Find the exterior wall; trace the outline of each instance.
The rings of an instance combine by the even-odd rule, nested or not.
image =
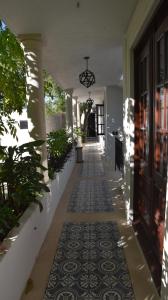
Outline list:
[[[57,114],[49,116],[46,117],[46,132],[48,133],[52,131],[59,130],[57,129],[65,128],[66,126],[65,113],[57,113]]]
[[[125,156],[124,179],[125,191],[124,196],[126,204],[127,210],[127,219],[128,221],[132,219],[133,182],[133,166],[134,144],[134,118],[133,120],[134,112],[134,77],[133,54],[133,50],[135,46],[139,40],[143,32],[148,24],[155,9],[160,1],[158,0],[142,0],[138,2],[138,3],[131,20],[125,37],[124,46],[124,73],[123,92],[124,96],[123,109],[123,117],[124,121],[123,128],[124,129],[125,149],[124,158]]]
[[[123,113],[122,109],[123,97],[123,90],[121,87],[115,86],[109,86],[106,88],[105,105],[105,119],[106,117],[105,124],[105,148],[106,158],[110,160],[112,164],[112,168],[116,167],[115,166],[115,135],[113,135],[113,131],[118,131],[118,133],[122,133],[122,127]]]
[[[0,144],[3,146],[9,146],[20,145],[24,143],[30,142],[30,137],[28,129],[20,129],[19,122],[22,121],[28,121],[27,112],[26,108],[25,110],[24,108],[23,111],[21,115],[20,115],[17,113],[12,113],[11,117],[15,120],[16,120],[16,124],[17,134],[18,141],[11,136],[10,134],[6,134],[3,136],[1,136]]]
[[[127,32],[125,36],[124,49],[124,88],[123,90],[125,98],[134,96],[133,79],[134,74],[133,69],[133,49],[138,42],[141,37],[141,36],[148,24],[150,20],[153,13],[160,1],[161,0],[140,0],[136,8],[129,24]]]
[[[124,127],[125,149],[125,164],[124,177],[125,193],[124,195],[126,203],[127,209],[127,220],[129,221],[132,216],[133,190],[133,173],[134,137],[134,121],[133,117],[134,113],[134,77],[133,54],[133,50],[138,41],[149,22],[153,13],[160,1],[158,0],[141,0],[138,4],[130,22],[127,33],[125,37],[124,46],[124,100],[123,104],[124,118]],[[168,233],[168,187],[167,189],[166,201],[165,224],[164,249],[163,248],[162,280],[161,295],[161,299],[164,300],[168,299]]]
[[[27,112],[26,108],[25,110],[24,108],[23,111],[21,115],[20,115],[17,113],[13,113],[11,116],[12,118],[16,120],[17,135],[18,141],[15,139],[9,134],[5,134],[5,135],[1,137],[0,144],[3,146],[9,146],[20,145],[24,143],[30,142],[31,138],[30,140],[29,130],[27,129],[20,129],[19,122],[22,121],[28,121]],[[46,119],[46,131],[47,133],[66,127],[66,122],[65,113],[59,113],[57,114],[52,116],[48,116]]]

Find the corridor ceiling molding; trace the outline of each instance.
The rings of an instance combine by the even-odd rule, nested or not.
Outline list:
[[[126,31],[132,14],[137,4],[138,0],[82,0],[78,1],[70,0],[51,0],[47,1],[41,0],[17,0],[13,1],[9,0],[0,0],[0,17],[16,35],[30,33],[38,33],[42,35],[43,43],[43,57],[44,67],[48,72],[52,74],[56,81],[65,89],[73,88],[76,96],[83,97],[84,93],[78,77],[81,72],[81,58],[89,55],[92,59],[90,62],[90,68],[94,73],[96,77],[96,82],[93,89],[97,90],[96,96],[100,99],[104,93],[104,87],[111,85],[121,85],[120,79],[122,72],[122,50],[124,35]],[[87,91],[85,88],[85,98]]]

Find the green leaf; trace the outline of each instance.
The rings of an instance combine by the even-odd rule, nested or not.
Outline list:
[[[45,72],[44,70],[44,86],[45,98],[46,112],[48,115],[52,115],[58,112],[65,112],[65,93],[62,88],[57,85],[54,81],[51,75],[47,74],[46,70]]]
[[[44,144],[45,141],[43,140],[35,140],[37,141],[33,141],[28,143],[23,144],[18,148],[22,149],[25,148],[38,147]]]
[[[0,21],[0,50],[1,48],[0,55],[0,112],[1,110],[0,119],[0,134],[2,135],[9,132],[16,138],[16,132],[15,123],[10,116],[12,112],[16,111],[20,113],[22,112],[22,108],[26,105],[26,72],[24,55],[23,50],[20,45],[20,44],[14,34],[6,27],[2,21]]]

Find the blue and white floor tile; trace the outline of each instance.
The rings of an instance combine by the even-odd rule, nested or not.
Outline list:
[[[120,245],[120,235],[116,222],[97,222],[95,223],[65,223],[63,229],[60,239],[57,251],[50,274],[49,279],[44,298],[43,300],[114,300],[134,300],[134,295],[122,247]]]
[[[93,162],[85,162],[85,163],[81,165],[80,172],[80,176],[85,177],[102,176],[106,175],[105,174],[103,164],[102,162],[91,161]]]
[[[76,184],[70,197],[68,208],[68,211],[75,212],[104,212],[113,211],[113,202],[114,192],[110,191],[108,183],[103,179],[100,179],[96,181],[92,179],[88,180],[87,179],[83,179],[76,183]]]

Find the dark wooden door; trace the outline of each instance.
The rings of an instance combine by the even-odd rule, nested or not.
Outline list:
[[[163,245],[164,224],[165,214],[166,193],[167,173],[168,147],[168,17],[157,26],[151,27],[150,34],[135,51],[135,166],[134,189],[134,225],[138,232],[138,236],[150,267],[158,290],[160,288]]]
[[[95,121],[95,113],[90,113],[88,119],[87,135],[89,137],[94,137],[96,136]]]
[[[154,200],[152,208],[155,220],[155,229],[154,234],[157,239],[157,245],[160,257],[160,261],[162,260],[163,244],[164,224],[165,212],[166,194],[167,172],[168,148],[168,18],[166,18],[157,31],[155,35],[155,69],[156,71],[154,80],[155,102],[155,112],[154,135]]]

